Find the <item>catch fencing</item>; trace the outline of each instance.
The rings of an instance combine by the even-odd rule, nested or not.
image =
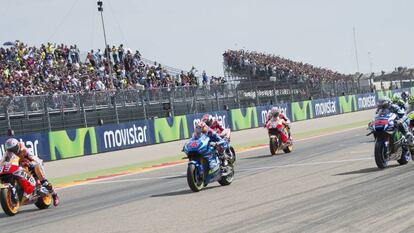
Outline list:
[[[36,133],[16,136],[36,155],[46,161],[50,161],[124,149],[167,142],[189,138],[193,134],[194,125],[199,121],[203,114],[197,113],[152,119],[136,120],[118,124],[109,124],[101,126],[91,127],[87,127],[40,133]],[[407,91],[414,95],[414,88],[390,91],[333,97],[328,98],[287,103],[281,103],[270,105],[263,105],[252,107],[240,108],[222,111],[215,111],[207,112],[217,119],[220,119],[223,125],[235,131],[263,126],[269,112],[272,107],[279,107],[293,121],[298,121],[375,108],[377,98]],[[0,145],[0,158],[4,152],[4,145]],[[4,142],[8,137],[0,137],[0,142]]]

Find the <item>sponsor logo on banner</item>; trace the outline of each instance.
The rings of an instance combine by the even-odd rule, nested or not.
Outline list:
[[[104,141],[104,145],[105,149],[107,149],[119,147],[123,147],[133,145],[137,145],[142,144],[147,142],[147,139],[148,127],[146,126],[141,127],[134,124],[133,123],[132,127],[126,128],[122,128],[115,130],[107,130],[103,132]]]
[[[333,99],[332,100],[320,101],[315,101],[314,108],[314,112],[316,117],[322,116],[333,115],[337,113],[337,101]]]
[[[291,103],[292,120],[295,121],[311,119],[315,116],[313,114],[312,101],[303,101],[301,102],[297,102]]]
[[[239,109],[235,109],[231,110],[232,130],[239,130],[258,127],[258,123],[256,107],[248,107],[250,108]]]
[[[373,93],[372,95],[359,96],[357,99],[358,105],[358,109],[366,109],[375,108],[376,106],[376,97]]]
[[[355,95],[351,95],[347,96],[342,96],[338,97],[339,101],[340,111],[340,113],[345,113],[352,112],[357,110],[356,102],[356,98]]]
[[[189,136],[187,121],[187,120],[186,116],[175,116],[175,117],[155,119],[154,122],[154,131],[155,143],[159,143],[177,140],[188,138]]]
[[[88,154],[93,154],[98,152],[97,147],[97,140],[94,126],[89,128],[81,128],[73,130],[67,130],[51,132],[49,134],[49,140],[50,156],[51,160],[55,160],[60,159],[81,156]]]

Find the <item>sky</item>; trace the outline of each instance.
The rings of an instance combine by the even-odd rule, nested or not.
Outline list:
[[[366,73],[371,72],[390,71],[399,66],[414,67],[414,31],[411,27],[414,20],[414,1],[410,0],[211,0],[207,1],[191,0],[104,0],[104,17],[108,44],[124,44],[124,47],[140,51],[144,58],[157,61],[162,64],[187,70],[194,66],[201,72],[205,70],[209,75],[223,75],[222,53],[228,49],[241,49],[264,52],[277,55],[297,61],[302,61],[321,67],[326,67],[346,74],[358,72]],[[100,17],[94,0],[0,0],[0,29],[0,44],[18,39],[30,45],[39,45],[46,42],[77,44],[82,52],[104,47],[103,31]],[[359,67],[357,67],[353,28],[355,28]]]

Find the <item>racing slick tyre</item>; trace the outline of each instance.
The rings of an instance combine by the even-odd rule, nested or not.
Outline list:
[[[231,145],[230,148],[226,150],[226,152],[228,156],[228,162],[232,164],[234,164],[234,163],[236,160],[236,154],[234,149]]]
[[[234,169],[233,165],[229,164],[226,168],[231,170],[226,176],[222,176],[218,181],[220,185],[225,186],[230,185],[232,183],[234,176]]]
[[[35,202],[35,206],[39,209],[46,209],[50,207],[52,203],[52,196],[53,195],[49,194],[45,196],[41,198],[40,198]]]
[[[200,176],[198,170],[198,169],[195,164],[190,164],[188,165],[187,174],[187,182],[190,188],[193,192],[198,192],[204,188],[204,174],[203,172]]]
[[[389,158],[388,154],[388,150],[386,145],[386,141],[379,141],[377,140],[375,144],[374,155],[376,164],[379,169],[383,169],[387,167],[388,165]]]
[[[405,165],[409,162],[410,158],[411,157],[409,152],[407,150],[403,149],[402,152],[401,158],[398,160],[396,161],[401,165]]]
[[[271,155],[276,155],[277,151],[277,143],[275,139],[270,139],[269,143],[269,147],[270,149]]]
[[[16,200],[16,198],[13,198],[12,195],[12,190],[9,188],[2,188],[0,194],[0,200],[2,208],[5,213],[10,216],[13,216],[17,214],[19,210],[20,204],[19,200]]]

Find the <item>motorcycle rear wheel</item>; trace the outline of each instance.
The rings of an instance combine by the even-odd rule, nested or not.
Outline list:
[[[41,198],[40,198],[35,202],[35,206],[39,209],[46,209],[50,207],[52,203],[52,196],[53,195],[49,194],[45,196]]]
[[[196,164],[190,164],[188,165],[187,174],[187,182],[190,188],[193,192],[198,192],[204,188],[204,178],[205,180],[204,174],[200,177],[198,177],[198,173],[197,168],[195,165]]]
[[[17,203],[13,203],[12,196],[12,192],[11,190],[7,188],[2,188],[0,194],[0,200],[2,208],[5,213],[10,216],[13,216],[17,214],[19,210],[20,206],[20,204],[18,200]]]
[[[225,186],[230,185],[232,182],[234,178],[234,169],[233,165],[230,165],[229,163],[228,167],[230,167],[231,171],[228,175],[221,177],[218,181],[220,185]]]

